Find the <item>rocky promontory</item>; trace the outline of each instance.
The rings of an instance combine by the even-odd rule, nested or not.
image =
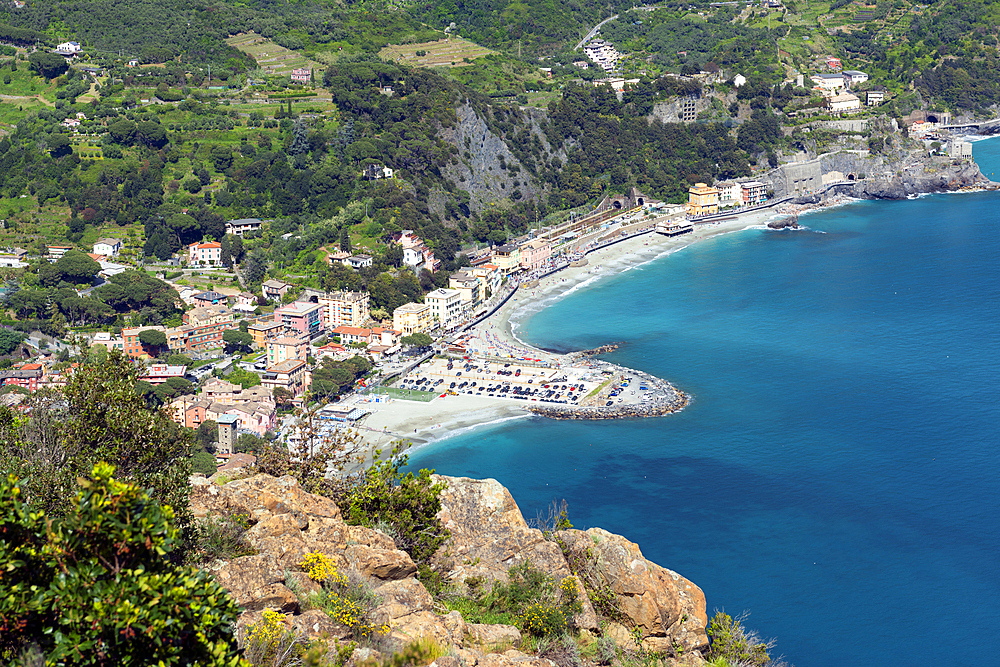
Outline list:
[[[326,641],[332,652],[350,640],[351,630],[319,609],[308,608],[304,598],[319,586],[301,570],[305,554],[320,553],[342,571],[349,571],[365,580],[378,600],[374,613],[385,633],[378,646],[356,646],[347,665],[355,665],[381,651],[397,650],[418,639],[432,640],[446,652],[435,662],[442,667],[504,667],[515,664],[552,667],[558,663],[530,652],[516,626],[473,623],[442,605],[417,578],[417,566],[386,532],[347,524],[333,500],[304,492],[294,478],[259,475],[221,485],[197,474],[192,479],[191,508],[196,517],[241,515],[252,525],[243,538],[253,554],[209,563],[205,566],[244,609],[237,626],[245,628],[259,622],[267,608],[282,614],[288,626],[308,637]],[[699,665],[708,646],[706,604],[702,590],[682,576],[646,559],[637,544],[602,529],[543,531],[528,526],[510,492],[496,481],[434,476],[444,486],[438,518],[451,535],[433,557],[430,565],[453,594],[493,581],[506,582],[510,568],[527,562],[557,582],[573,581],[581,603],[572,623],[581,636],[593,641],[613,642],[625,650],[656,652],[667,665]],[[615,609],[614,618],[600,617],[589,590],[601,590],[598,607]]]
[[[928,161],[919,163],[916,168],[901,170],[892,175],[884,174],[862,180],[849,185],[836,188],[837,192],[864,199],[903,199],[916,194],[951,192],[969,188],[987,187],[991,183],[981,172],[978,165],[973,161]]]

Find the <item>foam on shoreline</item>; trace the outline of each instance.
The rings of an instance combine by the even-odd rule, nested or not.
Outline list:
[[[507,343],[544,356],[565,359],[568,355],[541,350],[516,335],[526,320],[552,304],[595,284],[602,279],[642,267],[714,237],[752,230],[767,229],[766,222],[796,214],[764,210],[745,214],[737,214],[734,219],[699,225],[692,234],[676,237],[667,237],[651,233],[629,239],[591,253],[585,266],[568,268],[541,279],[535,288],[520,288],[514,298],[474,329],[478,332],[489,331],[504,338]],[[510,400],[462,395],[436,399],[427,403],[399,400],[380,405],[365,421],[367,428],[361,432],[374,445],[384,447],[390,439],[410,440],[416,448],[423,448],[471,430],[495,426],[509,421],[533,416],[522,404]],[[838,206],[854,202],[840,199],[831,204]],[[804,212],[827,208],[821,205]]]

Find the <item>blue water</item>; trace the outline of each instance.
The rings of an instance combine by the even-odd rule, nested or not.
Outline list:
[[[751,611],[748,624],[778,641],[778,652],[798,667],[869,665],[931,666],[1000,664],[1000,427],[1000,192],[935,196],[900,202],[864,202],[801,217],[809,231],[747,231],[712,239],[579,291],[530,319],[521,335],[535,345],[554,349],[589,348],[611,341],[628,341],[607,359],[668,378],[695,398],[683,413],[654,420],[602,422],[556,422],[532,417],[460,435],[417,451],[413,462],[446,474],[496,478],[509,488],[527,517],[555,498],[566,498],[576,527],[600,526],[638,542],[646,556],[702,586],[710,610]],[[1000,139],[975,143],[975,155],[985,174],[1000,173]]]

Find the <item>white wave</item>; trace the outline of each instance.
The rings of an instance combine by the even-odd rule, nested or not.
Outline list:
[[[410,451],[415,451],[420,449],[472,431],[478,429],[489,426],[493,427],[509,421],[518,420],[536,416],[531,413],[513,415],[502,417],[497,419],[473,424],[455,429],[447,429],[443,428],[435,431],[432,431],[430,437],[420,432],[417,436],[427,438],[426,442],[414,446]]]

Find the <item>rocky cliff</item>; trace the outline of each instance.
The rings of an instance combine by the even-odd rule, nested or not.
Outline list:
[[[244,609],[238,625],[244,627],[259,621],[265,608],[283,612],[287,624],[311,638],[324,638],[332,648],[351,637],[351,630],[317,609],[306,609],[303,598],[317,587],[300,565],[306,553],[322,553],[341,571],[350,571],[368,582],[379,602],[374,614],[386,631],[377,648],[384,651],[402,647],[416,639],[432,639],[448,653],[436,661],[440,667],[503,667],[516,663],[540,667],[553,667],[552,660],[523,652],[521,632],[514,626],[469,623],[456,611],[449,611],[435,600],[416,576],[417,567],[387,534],[371,528],[346,525],[334,501],[304,492],[293,478],[261,475],[220,485],[201,476],[192,477],[191,509],[198,518],[239,513],[251,518],[245,541],[257,553],[206,566]],[[689,580],[646,559],[636,544],[601,529],[559,531],[550,535],[529,527],[509,492],[496,481],[436,476],[445,485],[439,517],[450,532],[449,542],[434,555],[433,565],[454,595],[482,582],[506,581],[510,568],[527,561],[559,583],[570,577],[582,602],[573,623],[587,640],[611,640],[625,650],[645,649],[665,656],[666,665],[699,665],[708,645],[704,593]],[[588,591],[600,590],[599,608],[614,610],[614,618],[600,617]],[[373,654],[372,646],[355,649],[352,664]]]

